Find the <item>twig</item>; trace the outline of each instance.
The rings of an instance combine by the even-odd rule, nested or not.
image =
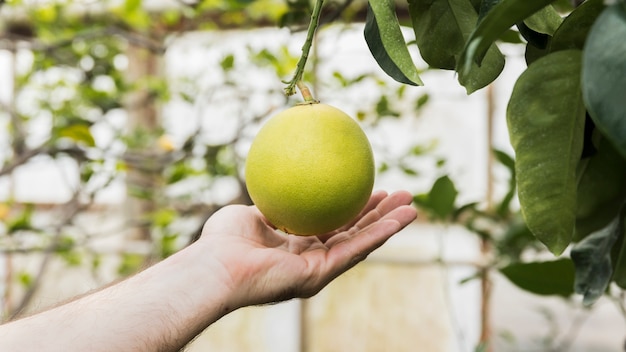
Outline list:
[[[284,82],[288,84],[285,90],[285,94],[288,96],[294,95],[296,91],[296,85],[302,78],[311,47],[314,36],[319,23],[319,19],[324,0],[316,0],[311,17],[305,41],[302,48],[302,54],[297,64],[296,71],[293,77],[289,82]]]

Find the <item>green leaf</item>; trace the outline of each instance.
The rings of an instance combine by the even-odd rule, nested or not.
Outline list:
[[[391,0],[368,1],[368,8],[364,33],[367,44],[374,58],[385,73],[398,82],[413,85],[423,85],[409,52],[406,43],[402,34],[398,20],[395,13],[395,3]]]
[[[622,217],[618,216],[604,228],[588,236],[572,248],[571,257],[576,267],[575,288],[576,293],[583,295],[583,304],[588,306],[596,302],[603,294],[608,286],[612,276],[611,255],[612,248],[619,235],[619,231],[624,229],[620,225]]]
[[[469,1],[457,0],[409,0],[409,9],[417,44],[422,58],[432,67],[453,70],[456,65],[456,57],[463,48],[465,39],[461,22],[465,18],[473,16],[475,22],[477,14]],[[472,21],[471,17],[466,21]]]
[[[571,259],[563,258],[552,261],[521,263],[510,264],[499,271],[514,284],[524,290],[540,295],[557,295],[566,297],[574,294],[574,266]]]
[[[618,3],[606,8],[598,18],[589,33],[583,53],[583,63],[582,72],[584,101],[590,115],[597,127],[614,145],[621,154],[626,157],[626,104],[625,99],[626,73],[626,10],[622,3]]]
[[[536,61],[520,76],[515,85],[507,109],[507,121],[511,143],[516,153],[516,173],[519,199],[523,215],[531,231],[542,242],[555,254],[560,254],[570,243],[574,229],[576,205],[576,168],[582,151],[585,113],[580,91],[580,81],[581,53],[577,49],[552,53]]]
[[[95,146],[95,141],[93,136],[88,126],[84,124],[76,124],[61,128],[57,133],[58,137],[65,137],[70,139],[84,144],[87,146],[91,147]]]
[[[515,160],[511,156],[504,152],[499,150],[494,150],[493,152],[496,159],[501,164],[507,168],[510,173],[509,188],[507,192],[500,203],[497,208],[497,213],[501,216],[505,216],[509,211],[509,206],[515,195],[516,191]]]
[[[524,23],[530,28],[537,32],[550,35],[554,34],[563,21],[563,20],[556,10],[551,6],[545,6],[537,12],[532,15],[524,20]]]
[[[584,167],[579,171],[577,194],[576,229],[574,239],[579,240],[590,234],[603,228],[617,215],[622,204],[626,198],[626,162],[606,138],[602,138],[597,145],[595,154],[583,162]]]
[[[458,192],[454,184],[448,176],[442,176],[436,180],[428,194],[420,195],[414,198],[415,202],[429,211],[437,218],[444,219],[453,213],[455,209],[454,205]]]
[[[482,20],[471,34],[466,43],[460,57],[459,64],[463,67],[457,67],[457,71],[469,69],[473,62],[480,64],[491,45],[507,30],[517,23],[522,21],[551,3],[556,0],[503,0],[495,5]]]
[[[409,0],[409,9],[417,42],[422,58],[431,66],[443,69],[453,69],[457,66],[459,54],[463,49],[465,41],[473,30],[478,20],[478,15],[470,2],[466,0]],[[504,57],[494,44],[488,50],[485,60],[485,64],[481,66],[469,64],[466,70],[459,72],[459,81],[466,89],[469,94],[489,84],[498,77],[504,66]]]
[[[588,33],[591,27],[605,7],[604,0],[588,0],[578,7],[566,17],[554,34],[550,46],[550,50],[554,51],[570,49],[578,49],[582,50],[586,41]]]

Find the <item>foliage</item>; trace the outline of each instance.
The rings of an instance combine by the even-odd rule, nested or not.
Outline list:
[[[460,83],[470,94],[496,80],[502,69],[503,59],[497,47],[512,29],[525,39],[527,69],[517,80],[508,105],[507,118],[511,142],[515,150],[515,174],[522,214],[531,232],[555,255],[560,255],[574,242],[579,242],[571,253],[576,265],[576,292],[584,295],[586,304],[594,302],[612,281],[624,288],[623,268],[616,265],[624,263],[624,217],[619,210],[626,199],[623,191],[626,180],[623,166],[626,155],[626,127],[624,97],[626,70],[626,3],[620,0],[607,4],[601,0],[588,0],[569,4],[552,0],[497,0],[493,1],[447,0],[413,0],[408,2],[412,24],[421,56],[433,68],[456,71]],[[374,53],[388,49],[366,31],[365,37]],[[391,70],[389,60],[379,53],[374,55],[384,72]],[[395,20],[377,24],[381,34],[398,26]],[[384,10],[377,5],[378,12],[393,11],[391,4]],[[397,61],[411,59],[405,55]]]

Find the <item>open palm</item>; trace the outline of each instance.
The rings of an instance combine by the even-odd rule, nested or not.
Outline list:
[[[390,195],[383,191],[373,193],[367,205],[361,213],[353,222],[334,232],[320,236],[302,236],[288,235],[275,229],[254,206],[233,205],[224,208],[214,214],[205,224],[200,241],[204,243],[215,256],[228,277],[229,284],[239,288],[238,297],[238,305],[259,304],[280,301],[296,297],[310,297],[318,292],[333,279],[367,257],[367,255],[380,246],[389,238],[416,218],[416,210],[410,206],[412,196],[407,192],[397,192]]]

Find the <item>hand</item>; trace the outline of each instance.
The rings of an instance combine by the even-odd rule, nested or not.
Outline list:
[[[224,273],[224,282],[232,290],[235,307],[281,301],[297,297],[309,297],[317,293],[332,280],[366,258],[368,254],[380,246],[394,234],[401,230],[416,218],[416,209],[410,206],[413,197],[407,192],[397,192],[390,195],[382,191],[373,193],[368,203],[359,216],[350,224],[332,233],[320,236],[305,236],[287,235],[273,228],[255,206],[234,205],[226,207],[215,213],[206,223],[199,241],[205,245],[221,267],[216,271]]]

